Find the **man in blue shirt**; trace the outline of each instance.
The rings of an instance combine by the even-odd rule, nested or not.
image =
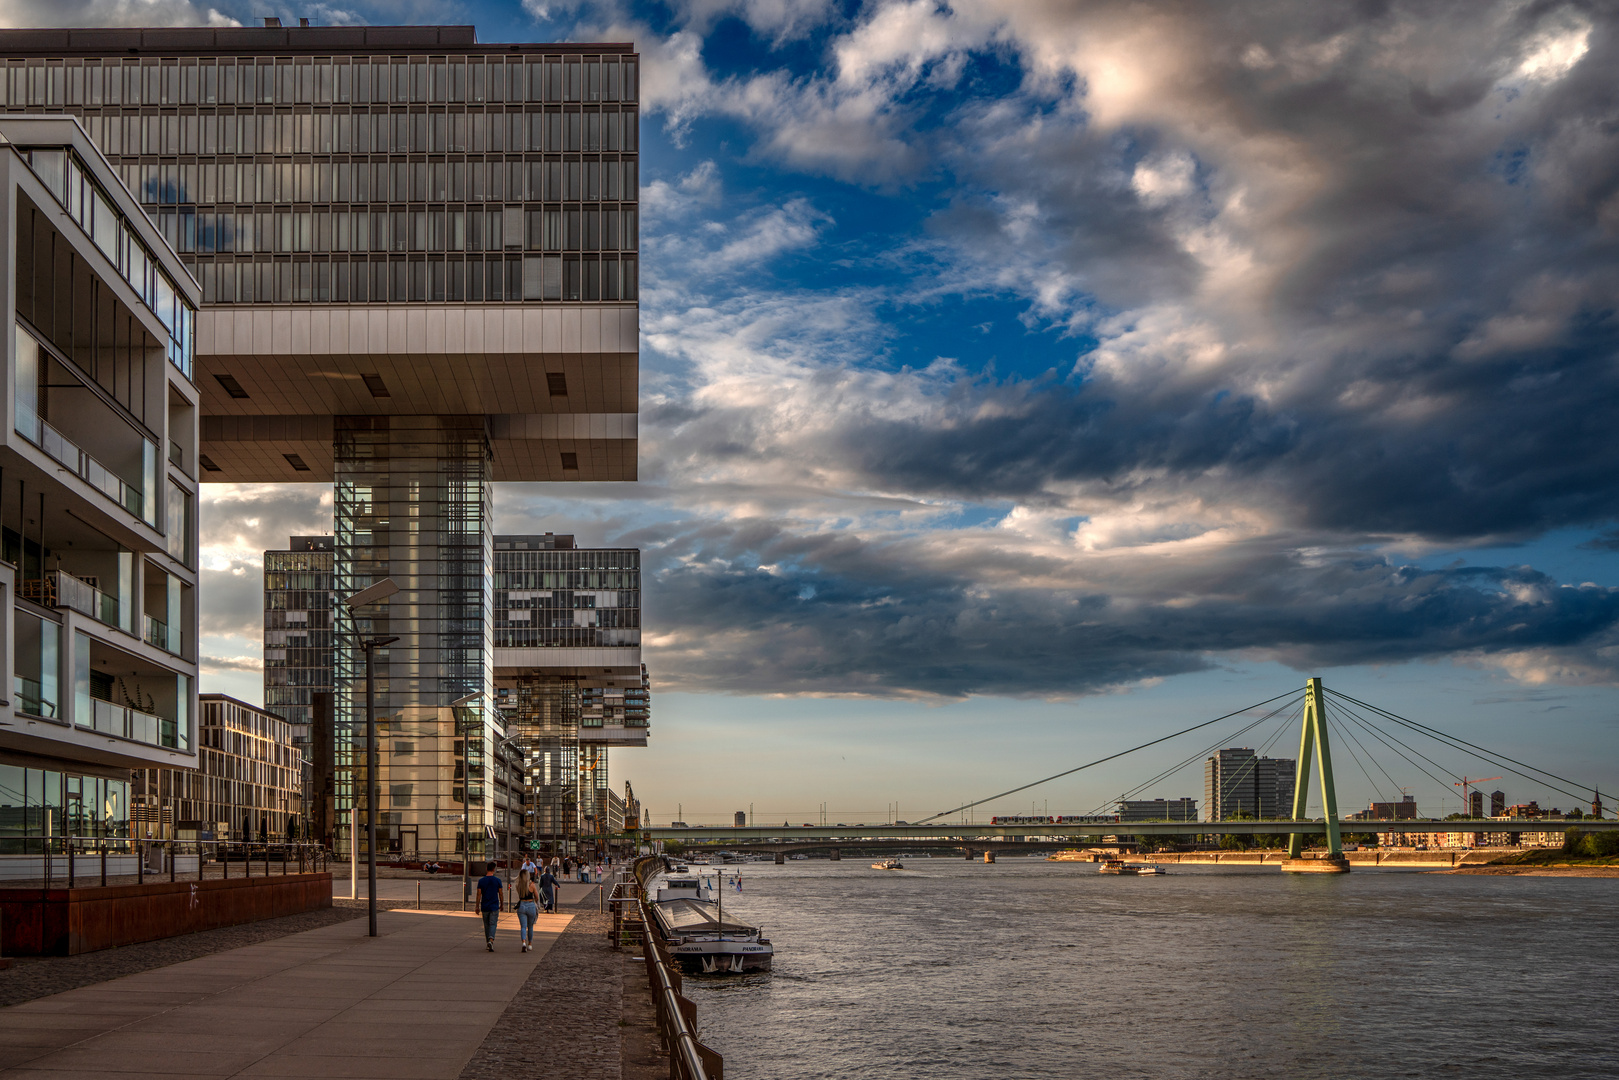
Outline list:
[[[500,897],[504,884],[495,872],[494,863],[486,863],[486,871],[476,884],[480,894],[480,907],[485,930],[487,951],[494,952],[494,941],[500,910]]]

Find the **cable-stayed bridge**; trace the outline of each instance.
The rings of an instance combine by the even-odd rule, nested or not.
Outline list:
[[[1294,869],[1344,869],[1342,832],[1521,834],[1556,831],[1572,825],[1588,832],[1619,832],[1619,823],[1601,805],[1598,787],[1569,779],[1324,687],[1320,678],[1310,678],[1301,692],[1290,692],[1032,782],[906,824],[768,825],[651,828],[643,831],[653,840],[800,845],[823,841],[979,840],[1006,837],[1100,838],[1123,835],[1139,837],[1195,835],[1287,835]],[[1230,721],[1248,721],[1241,727],[1124,792],[1125,800],[1250,732],[1275,723],[1276,729],[1253,756],[1255,761],[1296,724],[1299,742],[1290,818],[1204,821],[1126,821],[1100,811],[1068,819],[980,823],[941,820],[1060,778],[1105,765],[1142,750]],[[1381,800],[1384,781],[1395,794],[1402,790],[1381,760],[1386,756],[1397,757],[1435,783],[1467,789],[1472,781],[1429,756],[1462,755],[1581,802],[1589,799],[1594,815],[1575,819],[1535,817],[1473,817],[1344,821],[1339,814],[1332,752],[1334,743],[1340,743]],[[1327,850],[1323,859],[1303,860],[1305,839],[1324,836]],[[1323,816],[1308,818],[1313,774]]]

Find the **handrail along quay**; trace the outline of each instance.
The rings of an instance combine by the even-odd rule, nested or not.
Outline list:
[[[613,920],[610,938],[615,951],[639,939],[647,969],[649,984],[656,1007],[658,1030],[670,1059],[670,1080],[723,1080],[723,1057],[700,1042],[696,1035],[696,1005],[682,995],[682,975],[671,959],[655,926],[647,903],[645,886],[651,875],[668,869],[667,860],[659,856],[638,859],[632,868],[633,881],[627,878],[616,883],[608,903],[612,906]]]

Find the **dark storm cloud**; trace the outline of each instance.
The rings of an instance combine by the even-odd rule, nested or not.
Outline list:
[[[726,533],[708,529],[641,540],[651,544],[646,616],[662,685],[752,692],[1043,696],[1082,693],[1209,667],[1217,655],[1261,656],[1299,667],[1397,663],[1418,659],[1563,649],[1596,640],[1611,643],[1619,616],[1619,589],[1567,588],[1528,568],[1470,567],[1431,571],[1393,565],[1383,559],[1343,557],[1314,566],[1255,545],[1184,592],[1165,587],[1150,567],[1111,576],[1114,589],[985,587],[982,579],[1002,570],[1023,576],[1068,569],[1051,556],[1006,554],[986,544],[957,559],[942,558],[915,540],[870,545],[845,538],[806,539],[761,521]]]

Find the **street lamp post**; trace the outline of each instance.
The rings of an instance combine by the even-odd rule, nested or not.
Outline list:
[[[366,670],[366,787],[368,854],[368,900],[369,936],[377,937],[376,904],[376,855],[377,773],[378,768],[374,703],[373,659],[375,650],[399,640],[397,636],[361,639],[360,644],[365,654]],[[390,577],[384,579],[349,597],[344,603],[351,613],[362,607],[383,600],[400,590]]]

